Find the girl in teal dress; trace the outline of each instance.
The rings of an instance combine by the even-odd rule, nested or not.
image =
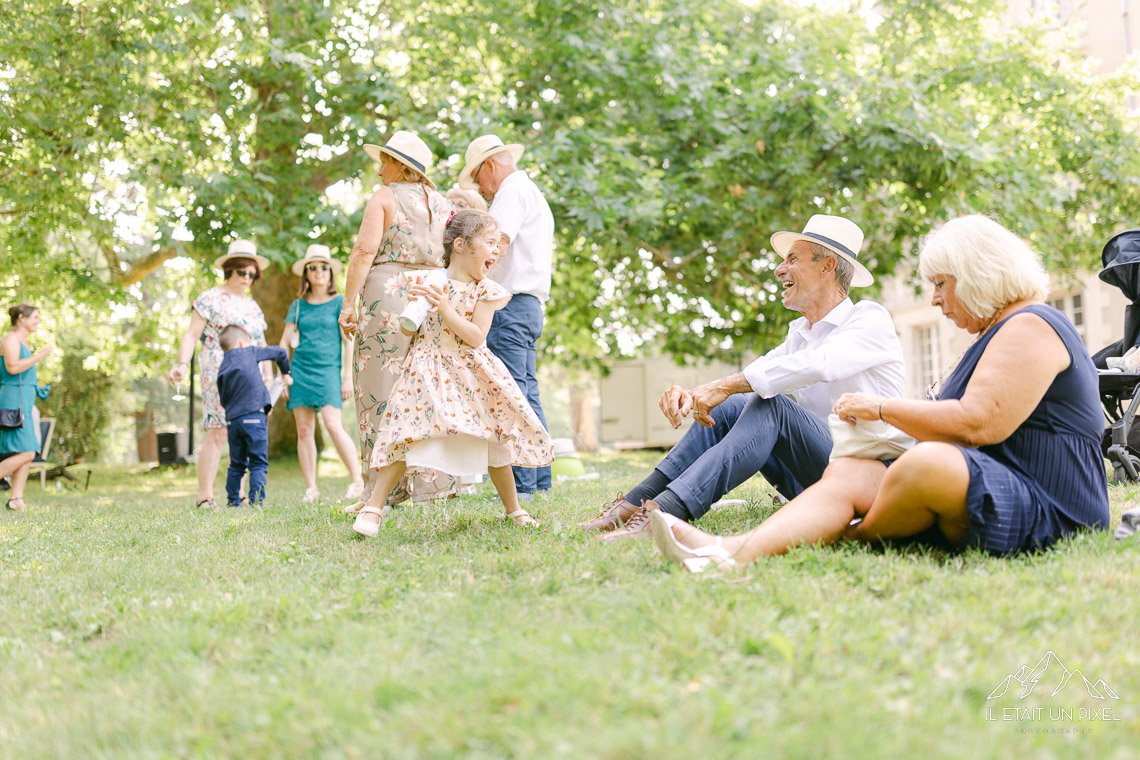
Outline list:
[[[16,429],[0,429],[0,478],[11,475],[11,497],[6,504],[8,509],[18,511],[24,508],[23,494],[31,463],[40,447],[33,420],[33,408],[37,393],[37,364],[52,353],[53,348],[50,344],[34,354],[28,349],[26,342],[30,334],[36,331],[40,323],[39,310],[25,303],[9,308],[12,329],[0,340],[0,409],[21,409],[23,413],[23,426]]]
[[[328,246],[309,245],[304,258],[293,264],[292,271],[301,277],[300,295],[289,307],[280,345],[287,350],[293,347],[292,366],[293,385],[282,392],[288,407],[294,413],[298,437],[298,455],[306,487],[304,502],[313,504],[320,496],[316,480],[317,451],[315,442],[316,412],[320,412],[327,431],[350,474],[350,484],[344,498],[353,501],[359,498],[363,488],[359,458],[352,440],[341,424],[341,406],[351,395],[350,365],[344,360],[350,355],[349,345],[341,334],[337,320],[344,297],[336,292],[335,275],[341,270],[341,263],[331,258]]]

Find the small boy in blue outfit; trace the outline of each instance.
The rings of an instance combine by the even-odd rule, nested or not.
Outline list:
[[[226,486],[228,506],[241,506],[240,486],[246,470],[250,473],[249,498],[252,503],[264,501],[268,462],[268,443],[267,414],[272,408],[272,402],[259,369],[259,362],[271,360],[277,363],[286,385],[291,385],[290,362],[286,350],[277,346],[270,347],[252,346],[250,336],[241,326],[229,325],[219,333],[219,342],[225,353],[218,372],[217,383],[220,399],[227,420],[230,463],[228,468]]]

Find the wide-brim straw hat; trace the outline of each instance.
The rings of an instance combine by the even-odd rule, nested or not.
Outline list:
[[[332,257],[329,247],[321,244],[310,244],[306,250],[305,257],[297,261],[292,265],[291,269],[294,275],[302,276],[306,265],[312,262],[325,263],[329,265],[334,276],[342,270],[342,263]]]
[[[465,164],[459,175],[457,183],[464,190],[478,190],[478,185],[472,176],[475,169],[488,158],[502,152],[509,152],[516,162],[520,159],[524,151],[524,147],[520,144],[504,144],[500,138],[494,135],[484,135],[474,139],[466,149],[465,158]]]
[[[227,261],[232,259],[241,257],[250,258],[256,261],[259,268],[263,271],[269,267],[270,263],[267,258],[256,253],[257,247],[252,241],[240,239],[230,243],[227,253],[217,258],[214,262],[214,267],[218,269],[222,269]]]
[[[434,183],[427,175],[427,170],[434,164],[434,158],[430,149],[422,139],[412,132],[404,130],[399,130],[382,146],[371,144],[365,144],[364,149],[367,154],[376,161],[380,161],[382,155],[386,155],[418,172],[432,189],[437,189]]]
[[[864,265],[858,261],[858,254],[863,242],[864,236],[862,230],[853,222],[843,217],[819,214],[811,216],[802,233],[787,231],[779,231],[773,234],[770,239],[773,248],[782,258],[786,258],[793,244],[802,240],[821,245],[853,265],[855,272],[850,283],[851,287],[864,287],[873,284],[875,278]]]

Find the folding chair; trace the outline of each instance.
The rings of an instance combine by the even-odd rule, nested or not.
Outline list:
[[[39,422],[41,447],[30,466],[30,474],[40,470],[41,487],[46,490],[46,486],[48,470],[54,467],[46,461],[50,450],[56,424],[56,418],[41,418]]]

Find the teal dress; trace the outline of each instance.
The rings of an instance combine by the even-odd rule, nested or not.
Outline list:
[[[317,305],[310,304],[301,299],[295,299],[289,307],[286,322],[296,324],[301,337],[292,357],[291,373],[294,383],[290,386],[287,407],[290,411],[300,407],[318,409],[325,406],[341,407],[342,340],[338,322],[344,296],[338,294],[328,301]]]
[[[37,369],[36,364],[18,375],[11,375],[7,370],[6,364],[0,357],[0,408],[9,409],[22,408],[24,417],[23,427],[14,430],[0,429],[0,454],[35,452],[40,448],[32,414],[37,390]],[[29,349],[21,342],[19,359],[25,359],[32,355]]]

